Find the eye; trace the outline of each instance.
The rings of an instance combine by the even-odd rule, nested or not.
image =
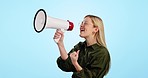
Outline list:
[[[84,22],[84,25],[88,25],[88,23],[86,22]]]
[[[82,23],[81,21],[81,25],[88,25],[88,23],[83,21]]]

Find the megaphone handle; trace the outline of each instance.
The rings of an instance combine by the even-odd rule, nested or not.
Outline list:
[[[61,37],[61,34],[58,39],[54,39],[54,40],[57,44],[58,42]],[[65,30],[63,29],[58,29],[61,30],[64,34]]]

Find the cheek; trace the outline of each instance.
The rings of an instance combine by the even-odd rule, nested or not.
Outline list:
[[[89,28],[87,30],[86,28],[86,33],[90,33],[89,34],[93,33],[93,29]]]

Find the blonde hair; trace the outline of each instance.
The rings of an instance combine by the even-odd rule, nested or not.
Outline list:
[[[107,48],[106,41],[105,43],[105,38],[104,27],[102,19],[100,17],[92,15],[86,15],[85,18],[88,17],[92,20],[92,24],[93,23],[95,27],[98,27],[98,31],[95,35],[96,40],[98,44],[103,46]]]
[[[98,27],[98,32],[95,34],[95,38],[96,38],[97,43],[100,45],[103,46],[107,49],[107,46],[105,41],[104,25],[103,25],[103,22],[101,18],[97,16],[94,16],[94,15],[87,15],[85,16],[85,19],[86,17],[89,17],[92,21],[93,24],[94,24],[94,27]],[[105,76],[107,74],[110,68],[110,59],[109,59],[109,64],[108,64],[105,66]],[[109,57],[110,58],[110,57]]]

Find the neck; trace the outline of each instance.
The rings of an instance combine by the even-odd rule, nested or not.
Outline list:
[[[96,43],[97,43],[96,38],[92,37],[88,37],[90,38],[86,38],[87,47],[88,46],[92,45]]]

